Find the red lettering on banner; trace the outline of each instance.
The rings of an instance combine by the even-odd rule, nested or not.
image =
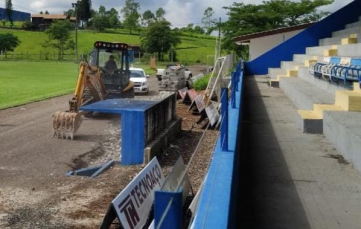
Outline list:
[[[141,187],[143,187],[144,190],[144,186],[141,180],[138,185],[139,187],[139,189],[144,199],[146,199],[147,196],[146,193],[143,192]]]
[[[135,191],[134,188],[131,192],[131,194],[135,200],[138,208],[139,208],[139,204],[137,199],[135,195]]]
[[[142,199],[141,195],[139,191],[139,187],[137,186],[135,186],[135,189],[134,189],[137,196],[138,201],[139,199],[140,204],[144,203],[143,202],[143,197]]]
[[[147,192],[147,195],[150,191],[148,184],[146,180],[146,179],[145,177],[142,181],[144,187],[146,192]]]
[[[132,200],[129,195],[119,204],[119,206],[120,212],[125,214],[128,225],[133,229],[137,225],[140,220],[139,216],[134,205]]]
[[[153,188],[153,184],[151,178],[149,174],[147,174],[146,177],[148,185],[151,191]]]

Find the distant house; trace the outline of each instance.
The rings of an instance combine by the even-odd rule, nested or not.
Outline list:
[[[76,21],[76,17],[71,17],[66,15],[60,14],[32,14],[31,16],[31,20],[34,26],[35,27],[41,29],[39,30],[44,30],[48,28],[54,21],[61,20],[70,20],[70,21],[75,23]]]
[[[30,13],[22,12],[14,10],[12,10],[12,17],[13,21],[25,21],[30,19]],[[7,20],[8,18],[6,14],[6,10],[5,9],[0,7],[0,20]]]
[[[255,59],[278,45],[289,39],[300,32],[312,25],[314,23],[308,23],[304,24],[282,28],[276,29],[244,35],[234,38],[235,43],[239,45],[249,45],[249,60],[251,61]]]

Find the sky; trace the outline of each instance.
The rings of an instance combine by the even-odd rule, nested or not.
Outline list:
[[[165,18],[172,23],[172,27],[184,27],[190,23],[202,26],[201,21],[204,11],[207,7],[212,7],[215,12],[214,17],[217,18],[221,17],[222,21],[227,20],[227,11],[222,7],[232,5],[235,0],[158,0],[154,1],[148,0],[134,0],[140,3],[141,8],[140,11],[141,13],[147,10],[154,12],[161,6],[166,12]],[[76,0],[12,0],[14,10],[22,11],[32,13],[38,13],[41,11],[45,12],[47,10],[52,14],[58,14],[71,8],[71,3],[76,2]],[[107,10],[113,7],[119,12],[124,5],[125,0],[92,0],[92,6],[97,11],[100,5],[105,6]],[[353,1],[351,0],[334,0],[333,4],[321,8],[321,10],[332,12]],[[246,4],[254,4],[261,3],[262,0],[244,0],[235,2],[242,2]],[[5,0],[0,0],[0,7],[5,7]]]

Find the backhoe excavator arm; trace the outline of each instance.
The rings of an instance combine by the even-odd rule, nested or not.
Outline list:
[[[69,100],[69,110],[64,112],[56,112],[54,115],[53,124],[54,136],[58,136],[60,138],[66,138],[70,137],[72,140],[75,133],[79,127],[81,123],[81,113],[79,113],[79,108],[84,105],[90,103],[106,99],[107,94],[103,83],[100,77],[99,69],[91,66],[87,63],[83,62],[80,65],[79,73],[75,89],[73,98]]]

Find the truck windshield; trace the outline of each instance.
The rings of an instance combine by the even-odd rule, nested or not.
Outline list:
[[[113,50],[111,51],[103,49],[100,49],[99,52],[99,66],[103,67],[110,71],[113,71],[117,69],[122,69],[125,67],[123,61],[121,57],[122,55],[121,51]]]

